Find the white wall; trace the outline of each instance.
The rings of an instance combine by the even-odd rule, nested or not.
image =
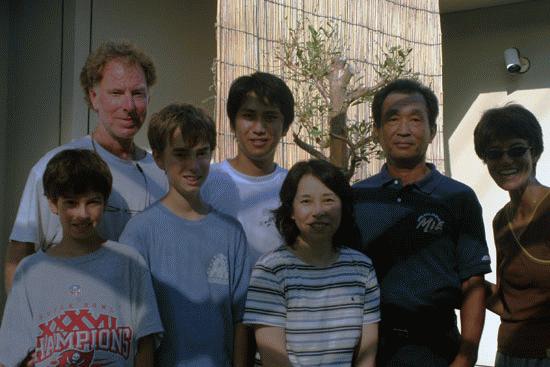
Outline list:
[[[520,103],[533,112],[542,125],[547,149],[538,163],[537,171],[539,179],[550,186],[550,103],[550,23],[547,18],[550,13],[550,2],[543,0],[463,12],[442,15],[444,111],[444,133],[447,143],[447,171],[455,178],[469,185],[475,190],[484,209],[484,218],[488,244],[494,262],[496,258],[491,226],[493,216],[508,200],[507,194],[496,186],[487,172],[486,168],[473,152],[473,129],[485,109],[503,105],[508,102]],[[488,311],[478,362],[482,365],[493,365],[499,319]],[[508,47],[516,47],[531,60],[531,69],[523,75],[511,75],[505,70],[503,52]],[[494,282],[494,272],[486,277]]]

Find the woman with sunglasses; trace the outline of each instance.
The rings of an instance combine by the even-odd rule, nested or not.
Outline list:
[[[275,222],[285,241],[285,245],[260,258],[254,267],[247,296],[244,323],[252,326],[263,366],[352,366],[374,367],[378,336],[379,308],[379,288],[371,260],[359,252],[348,247],[356,244],[359,235],[353,216],[352,192],[349,184],[340,170],[326,161],[311,160],[295,164],[288,173],[280,192],[281,205],[275,212]]]
[[[536,166],[543,150],[542,130],[535,116],[523,106],[512,104],[504,107],[487,110],[482,116],[474,132],[475,151],[487,166],[489,173],[498,186],[509,192],[510,200],[496,215],[493,221],[493,228],[497,257],[497,284],[487,283],[489,292],[487,307],[502,318],[498,335],[498,346],[495,367],[546,367],[550,366],[550,189],[539,182],[536,177]]]

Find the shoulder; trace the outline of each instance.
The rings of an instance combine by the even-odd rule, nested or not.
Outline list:
[[[162,205],[159,200],[148,207],[143,211],[137,214],[130,219],[127,223],[125,227],[125,233],[128,228],[132,228],[134,230],[145,230],[151,227],[157,226],[158,224],[163,222],[163,220],[167,215],[162,209]]]
[[[212,208],[208,214],[208,224],[214,226],[219,226],[221,230],[226,231],[233,231],[244,234],[244,230],[241,223],[237,219],[214,208]]]
[[[71,149],[91,149],[91,145],[90,141],[89,136],[85,136],[78,139],[74,140],[70,142],[56,147],[52,149],[43,155],[35,164],[30,171],[40,176],[42,176],[45,170],[47,163],[58,153],[64,150]]]
[[[437,191],[441,193],[456,194],[463,194],[474,197],[476,196],[472,188],[466,184],[443,174],[436,170],[434,173],[435,177],[433,178],[437,180]]]
[[[381,182],[383,178],[382,174],[380,173],[374,175],[360,181],[359,181],[352,185],[352,189],[356,189],[373,188],[380,187],[382,183]]]
[[[129,245],[109,240],[102,244],[104,248],[110,252],[109,256],[118,257],[119,261],[128,262],[139,268],[145,269],[146,265],[144,259],[137,249]]]
[[[256,263],[256,267],[260,267],[268,269],[275,271],[281,267],[285,267],[294,264],[296,261],[296,257],[288,249],[285,245],[284,245],[261,256]]]
[[[354,249],[345,246],[340,248],[340,259],[344,261],[350,261],[358,264],[364,266],[371,268],[373,267],[372,261],[369,257],[362,253]]]

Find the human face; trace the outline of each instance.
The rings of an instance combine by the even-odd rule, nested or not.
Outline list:
[[[94,192],[90,192],[85,194],[73,196],[61,196],[55,201],[49,200],[49,205],[52,212],[58,216],[63,230],[63,238],[79,241],[89,239],[97,235],[96,228],[101,219],[105,205],[104,197],[100,193]]]
[[[279,108],[273,105],[266,104],[253,93],[249,93],[245,101],[239,109],[236,115],[234,128],[238,145],[238,157],[253,161],[257,161],[261,163],[273,163],[275,152],[280,139],[287,133],[283,130],[284,122],[284,118]]]
[[[310,174],[303,176],[299,182],[293,203],[292,218],[300,232],[298,236],[306,242],[313,245],[316,243],[327,242],[332,242],[333,237],[340,225],[341,220],[342,204],[340,198],[317,178]]]
[[[209,143],[205,142],[200,142],[191,147],[186,144],[182,137],[181,131],[178,127],[174,132],[171,139],[162,153],[153,152],[158,166],[166,172],[170,187],[170,192],[178,194],[186,198],[194,197],[199,194],[200,188],[206,179],[209,171],[211,156],[211,149]]]
[[[104,129],[113,139],[125,141],[131,140],[139,130],[145,120],[149,98],[145,74],[139,65],[127,62],[123,59],[115,59],[108,62],[104,67],[102,80],[89,92],[90,100],[94,109],[98,114],[100,128]]]
[[[425,156],[428,146],[433,139],[435,133],[430,130],[427,105],[422,95],[416,93],[412,94],[394,93],[390,93],[383,102],[382,106],[381,127],[375,129],[375,133],[384,151],[389,164],[402,168],[411,168],[416,166],[425,162]]]
[[[501,158],[491,159],[485,157],[485,161],[487,165],[490,175],[498,186],[507,191],[512,191],[521,190],[527,186],[531,180],[535,178],[534,161],[530,149],[527,149],[522,156],[512,157],[507,153],[502,154]],[[497,140],[488,146],[487,151],[502,151],[506,152],[512,148],[529,148],[528,140],[517,138],[509,139]]]

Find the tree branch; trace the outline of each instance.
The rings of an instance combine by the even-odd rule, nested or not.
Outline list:
[[[329,161],[329,159],[321,152],[315,148],[311,145],[305,142],[295,133],[293,133],[293,139],[296,144],[299,147],[307,152],[314,157],[318,159],[323,159],[321,160]]]

